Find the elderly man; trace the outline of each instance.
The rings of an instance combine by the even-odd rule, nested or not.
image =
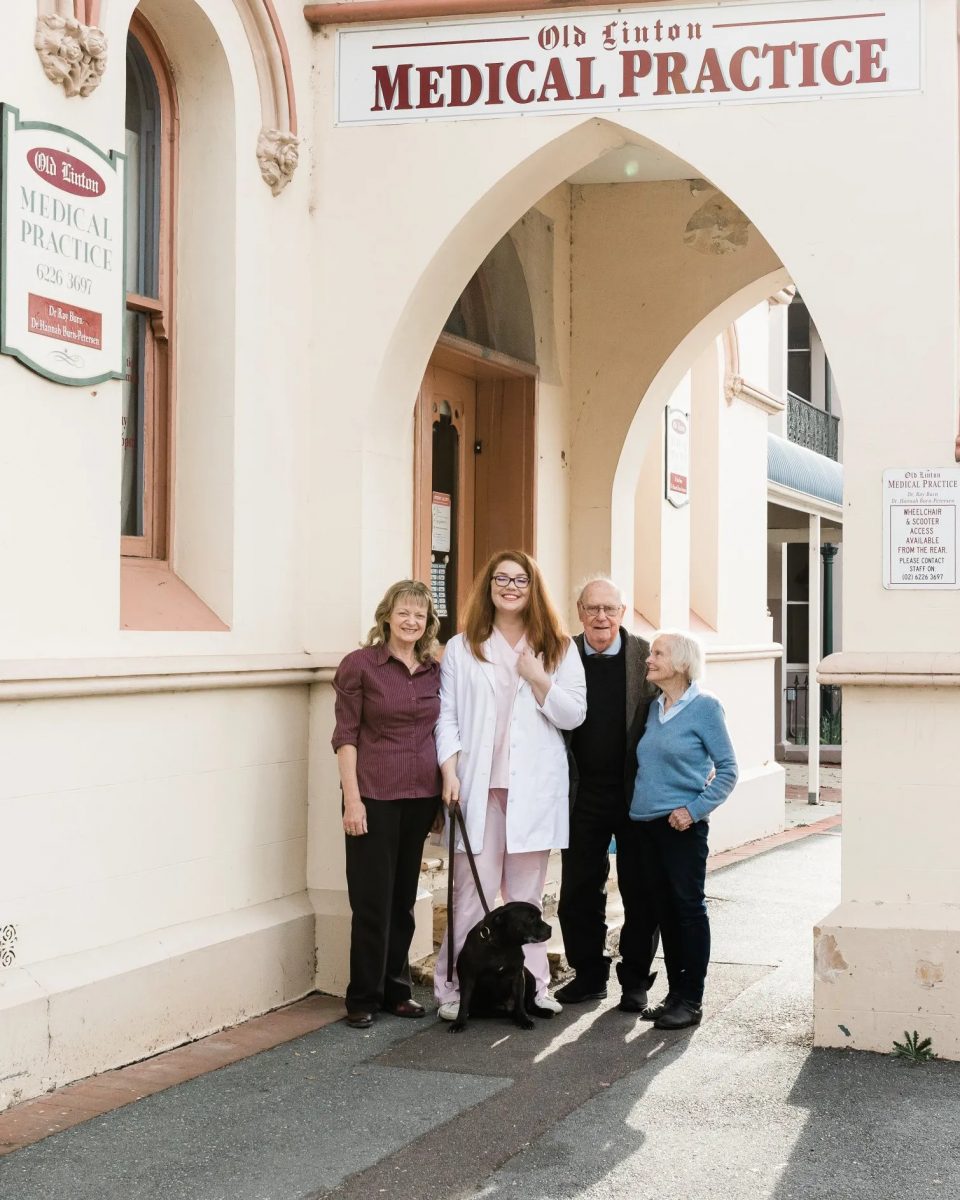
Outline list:
[[[619,588],[607,577],[594,577],[582,587],[576,608],[584,631],[574,639],[583,660],[587,686],[587,718],[569,738],[571,815],[569,848],[563,851],[561,888],[558,912],[567,959],[577,974],[555,994],[565,1004],[606,998],[610,964],[606,951],[606,895],[611,837],[616,837],[618,883],[624,906],[624,922],[620,937],[620,961],[617,970],[622,990],[620,1009],[639,1013],[647,1006],[647,991],[653,980],[651,965],[658,943],[658,932],[643,897],[629,813],[637,767],[636,750],[656,688],[645,679],[649,645],[620,626],[626,608]]]

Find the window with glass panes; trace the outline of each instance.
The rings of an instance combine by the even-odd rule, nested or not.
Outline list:
[[[167,76],[160,53],[146,29],[134,24],[127,41],[125,118],[127,166],[126,239],[126,303],[125,326],[126,370],[123,385],[121,448],[122,458],[120,512],[122,553],[126,555],[161,558],[166,554],[166,501],[168,485],[169,351],[169,268],[165,258],[170,224],[166,186],[170,177],[170,140],[163,125],[170,120],[172,107]]]

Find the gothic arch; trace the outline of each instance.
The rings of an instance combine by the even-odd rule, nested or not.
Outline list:
[[[260,95],[261,125],[256,151],[262,177],[276,196],[291,179],[298,163],[299,144],[295,90],[288,47],[273,0],[233,0],[250,45]],[[98,85],[108,62],[107,11],[111,0],[37,0],[37,27],[35,45],[45,73],[52,82],[62,85],[68,96],[88,96]],[[82,53],[77,59],[77,45]]]

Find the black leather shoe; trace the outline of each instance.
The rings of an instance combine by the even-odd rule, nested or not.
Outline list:
[[[607,995],[607,985],[605,980],[585,978],[575,977],[553,993],[556,999],[564,1004],[572,1004],[605,999]]]
[[[384,1006],[384,1011],[399,1017],[410,1018],[421,1018],[425,1016],[426,1009],[411,997],[391,1005]]]
[[[351,1028],[360,1029],[364,1029],[368,1028],[372,1025],[373,1019],[372,1014],[367,1012],[347,1012],[346,1021]]]
[[[623,989],[618,1007],[620,1011],[631,1013],[643,1013],[647,1006],[648,997],[646,988]]]
[[[654,1021],[654,1028],[665,1030],[677,1030],[699,1025],[702,1019],[702,1006],[685,1000],[677,999]]]
[[[669,993],[658,1005],[644,1008],[641,1014],[641,1019],[649,1021],[655,1021],[670,1007],[676,1002],[676,997]]]

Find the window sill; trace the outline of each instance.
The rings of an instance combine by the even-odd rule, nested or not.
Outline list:
[[[120,627],[124,630],[149,631],[218,631],[229,632],[229,627],[173,572],[168,563],[145,559],[121,558],[121,584]]]

